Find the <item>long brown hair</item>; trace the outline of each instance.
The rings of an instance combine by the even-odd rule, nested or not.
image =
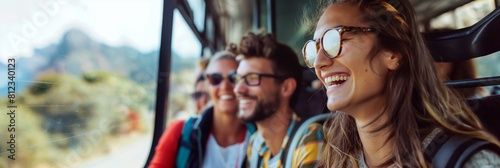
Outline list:
[[[374,49],[375,53],[382,49],[387,49],[401,55],[402,59],[397,70],[389,72],[385,91],[388,96],[387,102],[384,107],[384,111],[379,117],[383,115],[389,116],[388,121],[372,132],[390,129],[390,134],[386,141],[393,140],[393,151],[388,159],[381,166],[387,166],[394,164],[399,167],[429,167],[430,163],[424,158],[422,140],[436,127],[441,128],[447,133],[483,139],[500,145],[498,141],[490,134],[486,132],[478,119],[464,102],[459,99],[445,86],[438,80],[433,64],[433,60],[419,31],[414,11],[407,0],[335,0],[328,5],[340,2],[356,5],[363,14],[362,21],[377,30],[377,44]],[[321,163],[323,167],[358,167],[358,158],[363,152],[361,143],[354,118],[342,112],[337,112],[337,116],[329,118],[324,127],[327,146],[323,153]],[[372,54],[373,59],[376,54]]]

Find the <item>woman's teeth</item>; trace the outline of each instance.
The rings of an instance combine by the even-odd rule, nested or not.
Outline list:
[[[325,83],[329,86],[330,85],[338,85],[344,82],[350,78],[350,76],[340,75],[333,75],[335,76],[331,76],[324,79]]]
[[[234,96],[230,95],[221,95],[220,98],[221,100],[225,100],[234,99]]]
[[[248,100],[239,100],[239,103],[240,105],[249,103],[252,101]]]

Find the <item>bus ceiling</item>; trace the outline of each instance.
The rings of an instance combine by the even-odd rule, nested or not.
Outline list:
[[[203,48],[209,48],[211,53],[217,50],[223,49],[229,43],[235,43],[240,40],[243,34],[249,31],[257,32],[262,29],[275,35],[279,41],[286,42],[294,48],[301,48],[302,42],[306,36],[312,34],[304,28],[299,26],[305,10],[311,12],[316,11],[318,1],[291,0],[174,0],[175,6],[180,12],[203,46]],[[417,14],[419,21],[427,29],[430,20],[446,12],[451,11],[472,1],[473,0],[410,0]],[[190,3],[203,3],[205,9],[203,14],[205,21],[203,28],[197,28],[194,20],[196,11],[191,10]],[[497,8],[500,4],[500,0],[492,0]]]

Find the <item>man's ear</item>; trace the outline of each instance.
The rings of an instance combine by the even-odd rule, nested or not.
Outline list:
[[[284,97],[291,97],[296,89],[297,89],[297,81],[293,78],[288,78],[283,81],[281,89],[281,95]]]
[[[385,58],[383,59],[386,65],[389,70],[394,70],[398,69],[399,66],[401,61],[402,61],[402,57],[399,53],[388,50],[382,50],[382,56]]]

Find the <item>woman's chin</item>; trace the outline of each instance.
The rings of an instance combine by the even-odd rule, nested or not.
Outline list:
[[[341,111],[346,108],[346,104],[348,103],[344,103],[346,102],[338,99],[337,99],[328,98],[327,104],[327,108],[331,111]]]
[[[225,113],[230,114],[234,114],[235,116],[238,112],[238,108],[235,106],[221,106],[219,109]]]

